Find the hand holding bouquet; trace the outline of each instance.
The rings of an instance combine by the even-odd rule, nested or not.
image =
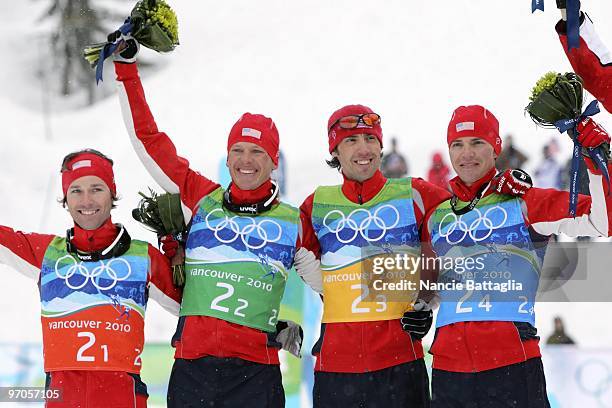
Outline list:
[[[138,207],[132,210],[132,217],[150,230],[156,233],[160,243],[167,242],[169,234],[178,244],[178,248],[174,248],[177,254],[170,254],[166,253],[167,256],[172,255],[173,281],[175,285],[180,287],[184,286],[185,281],[184,262],[184,247],[187,235],[187,229],[184,222],[179,195],[167,193],[159,195],[154,190],[149,189],[150,197],[141,192],[139,193],[142,197]],[[180,260],[177,264],[173,261]]]
[[[574,142],[573,156],[570,179],[570,214],[575,216],[577,203],[576,185],[578,177],[578,169],[581,152],[592,160],[595,166],[604,176],[609,184],[609,176],[607,170],[607,165],[610,155],[609,137],[594,137],[584,131],[592,120],[590,116],[594,115],[600,111],[596,100],[592,101],[583,112],[583,83],[581,78],[574,73],[561,74],[553,72],[549,72],[539,79],[532,91],[529,104],[525,109],[535,123],[540,126],[550,128],[555,127],[562,133],[567,132]]]
[[[84,57],[92,67],[96,67],[96,78],[98,83],[102,78],[103,61],[111,55],[117,48],[125,36],[130,35],[142,45],[158,52],[170,52],[179,44],[178,35],[178,21],[175,13],[164,0],[140,0],[133,9],[123,25],[119,29],[120,35],[109,35],[108,41],[89,45],[84,48]]]

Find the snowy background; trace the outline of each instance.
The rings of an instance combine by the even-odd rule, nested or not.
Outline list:
[[[318,184],[337,184],[341,176],[326,167],[327,150],[326,123],[331,112],[347,103],[367,104],[382,116],[383,131],[387,142],[393,134],[399,138],[399,150],[408,157],[411,175],[424,176],[434,150],[446,153],[446,129],[452,110],[458,105],[483,104],[499,118],[502,135],[513,133],[516,146],[531,155],[526,169],[531,170],[540,162],[541,147],[553,137],[559,138],[564,162],[571,149],[570,142],[553,131],[539,129],[522,113],[534,82],[545,72],[571,70],[553,27],[559,17],[553,1],[546,1],[547,12],[531,14],[530,1],[466,0],[438,2],[337,0],[333,1],[237,0],[223,2],[175,0],[171,2],[179,17],[181,45],[170,55],[159,55],[146,50],[142,53],[162,67],[144,77],[144,86],[159,127],[167,132],[193,167],[214,180],[224,154],[227,135],[232,125],[243,112],[263,113],[274,118],[281,135],[281,147],[287,157],[288,200],[297,206]],[[0,223],[20,230],[63,234],[72,221],[56,200],[61,196],[59,166],[64,154],[85,147],[97,148],[114,159],[117,184],[122,199],[113,214],[114,221],[126,223],[133,237],[152,241],[155,237],[131,220],[130,211],[138,202],[137,192],[155,185],[134,154],[124,128],[117,99],[111,89],[115,86],[112,65],[107,63],[102,91],[111,96],[89,108],[75,108],[74,99],[62,100],[50,94],[40,73],[40,24],[36,21],[47,1],[0,1],[0,111],[2,144],[0,148]],[[0,267],[0,341],[41,342],[37,284],[9,268]],[[612,343],[612,326],[599,324],[612,313],[612,304],[538,304],[537,324],[542,337],[552,333],[552,315],[559,314],[565,318],[567,332],[583,347],[609,347]],[[148,340],[168,341],[175,328],[175,319],[150,302],[145,332]],[[604,42],[612,47],[611,0],[583,0],[583,8],[589,12]],[[612,116],[604,111],[595,118],[612,130]]]

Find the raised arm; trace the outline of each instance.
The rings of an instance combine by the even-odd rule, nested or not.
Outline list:
[[[580,14],[580,48],[574,48],[570,51],[567,50],[566,22],[562,20],[557,23],[556,28],[565,52],[573,69],[584,81],[585,88],[597,99],[602,103],[606,110],[612,113],[612,54],[600,39],[589,16],[582,12]]]
[[[135,151],[147,170],[159,185],[168,192],[180,194],[186,225],[190,221],[193,209],[202,197],[216,189],[219,185],[189,168],[189,162],[177,154],[175,146],[165,133],[158,130],[156,123],[146,101],[136,63],[127,63],[115,62],[121,108],[126,128]]]
[[[4,226],[0,226],[0,263],[10,266],[24,275],[38,281],[43,260],[47,248],[54,236],[41,234],[27,233],[20,232]]]

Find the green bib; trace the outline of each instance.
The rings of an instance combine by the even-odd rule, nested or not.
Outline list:
[[[282,203],[265,213],[256,216],[240,215],[228,211],[222,205],[223,189],[220,188],[203,198],[193,219],[186,246],[186,279],[180,315],[205,315],[269,332],[275,330],[288,273],[292,266],[298,232],[299,212],[296,208]]]

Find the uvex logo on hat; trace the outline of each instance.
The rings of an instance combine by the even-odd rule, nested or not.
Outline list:
[[[244,136],[248,137],[252,137],[257,139],[261,139],[261,131],[251,128],[243,128],[241,134],[244,138]]]

